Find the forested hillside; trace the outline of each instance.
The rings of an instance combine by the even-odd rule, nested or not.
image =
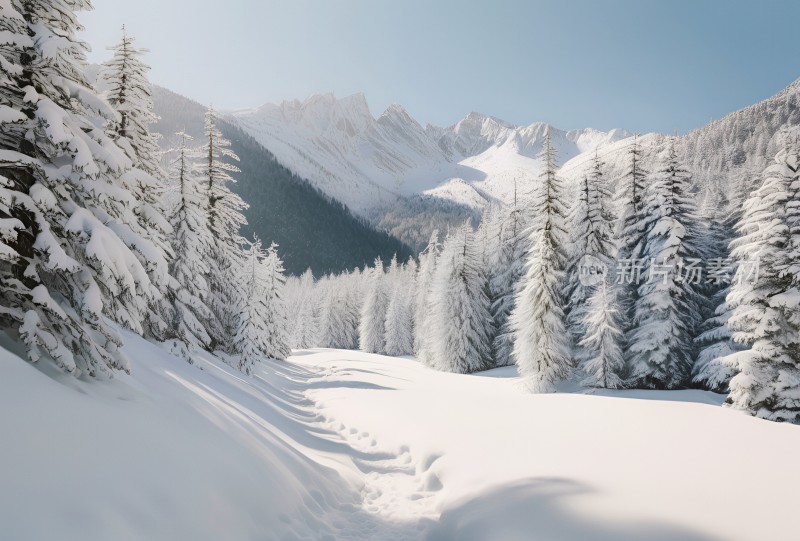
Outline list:
[[[379,256],[388,260],[395,254],[402,259],[408,258],[412,252],[406,245],[390,235],[375,229],[362,219],[353,215],[344,205],[330,198],[276,162],[272,154],[235,126],[220,119],[219,126],[225,137],[231,140],[233,150],[240,158],[241,172],[235,175],[236,183],[231,186],[250,206],[244,213],[248,223],[242,231],[247,236],[257,235],[267,244],[272,241],[277,243],[287,271],[291,274],[299,274],[310,267],[317,276],[363,266]],[[169,149],[176,147],[175,133],[183,129],[198,141],[202,140],[204,106],[157,86],[154,90],[155,111],[161,117],[153,130],[164,135],[161,141],[162,148]]]

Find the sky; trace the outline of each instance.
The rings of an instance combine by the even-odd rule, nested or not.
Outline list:
[[[800,41],[795,28],[800,17],[800,2],[793,0],[566,0],[459,0],[117,0],[93,0],[95,10],[79,15],[86,29],[81,37],[91,45],[90,62],[102,62],[111,55],[105,48],[119,40],[123,23],[141,46],[150,49],[151,81],[191,98],[224,109],[249,108],[331,91],[340,97],[363,91],[376,117],[391,103],[401,103],[419,122],[448,126],[474,110],[520,125],[543,120],[564,130],[590,127],[606,130],[617,127],[640,132],[682,133],[770,96],[800,77]]]

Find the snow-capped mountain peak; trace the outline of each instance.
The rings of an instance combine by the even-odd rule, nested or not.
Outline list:
[[[390,203],[399,197],[422,193],[452,200],[470,207],[478,207],[490,200],[505,200],[514,189],[509,177],[524,182],[533,181],[539,173],[538,154],[548,128],[563,162],[599,146],[627,137],[627,132],[620,130],[605,132],[589,129],[564,132],[541,122],[522,127],[474,111],[447,128],[429,125],[424,127],[399,104],[391,104],[377,119],[372,115],[366,97],[360,93],[337,99],[332,93],[312,95],[305,100],[284,101],[279,105],[265,105],[257,109],[233,112],[233,119],[275,155],[282,164],[313,183],[329,195],[343,202],[355,211],[363,214]]]

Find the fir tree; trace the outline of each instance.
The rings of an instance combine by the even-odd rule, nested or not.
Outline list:
[[[385,351],[387,355],[396,356],[408,355],[413,353],[413,343],[414,339],[413,322],[414,280],[416,272],[416,264],[412,258],[406,265],[397,270],[394,276],[389,275],[390,298],[387,308],[385,327]]]
[[[419,256],[419,264],[417,272],[414,306],[414,352],[422,362],[426,362],[423,356],[428,349],[425,345],[426,338],[429,328],[427,321],[430,292],[435,272],[436,264],[441,248],[439,241],[439,233],[436,229],[431,235],[428,245]]]
[[[105,96],[116,112],[116,116],[106,122],[106,132],[125,153],[132,165],[119,176],[120,182],[131,193],[135,220],[126,223],[139,237],[146,238],[152,247],[149,251],[143,251],[140,260],[147,270],[153,283],[157,285],[159,292],[146,307],[146,312],[130,313],[128,318],[119,321],[135,331],[163,340],[170,331],[167,321],[173,309],[169,304],[169,280],[167,276],[167,260],[172,257],[169,235],[169,224],[164,217],[167,213],[164,201],[166,175],[159,164],[161,153],[157,143],[159,136],[150,132],[150,126],[159,119],[153,112],[152,91],[148,77],[149,67],[142,62],[141,57],[147,50],[134,47],[134,41],[125,31],[123,26],[123,37],[119,44],[110,48],[114,53],[114,57],[103,65],[101,76],[110,88]],[[139,324],[144,319],[144,327]]]
[[[491,360],[491,346],[492,324],[488,298],[486,294],[486,278],[481,265],[472,227],[467,222],[446,239],[436,270],[431,290],[430,311],[426,324],[430,325],[429,350],[425,356],[432,367],[445,371],[460,373],[470,373],[488,368]]]
[[[510,315],[513,311],[521,280],[525,273],[525,261],[530,248],[530,237],[528,228],[531,221],[530,207],[522,196],[518,192],[517,181],[515,178],[512,204],[500,227],[500,237],[497,257],[489,282],[490,295],[492,300],[491,311],[496,331],[493,343],[493,357],[497,367],[513,364],[513,354],[514,332],[511,322]]]
[[[620,210],[615,233],[618,267],[630,266],[630,271],[620,284],[619,292],[623,310],[623,325],[628,333],[631,329],[630,325],[633,318],[633,308],[638,295],[638,277],[634,269],[637,262],[643,259],[647,216],[645,212],[644,199],[647,173],[642,164],[642,150],[635,134],[628,152],[629,164],[625,174],[618,183],[617,205]]]
[[[123,26],[123,33],[120,43],[108,49],[114,52],[112,59],[103,64],[101,76],[109,88],[105,97],[118,113],[118,117],[108,122],[106,128],[110,137],[114,139],[140,168],[154,177],[160,178],[161,174],[160,160],[161,152],[158,145],[159,136],[150,133],[150,126],[159,120],[153,110],[152,87],[148,78],[150,67],[143,62],[141,56],[150,51],[135,46],[133,37],[129,36]]]
[[[234,305],[237,292],[234,269],[241,263],[241,247],[244,241],[239,232],[242,225],[247,224],[242,212],[247,206],[240,197],[232,192],[228,185],[235,181],[231,175],[240,170],[228,160],[238,160],[237,156],[230,148],[230,141],[224,138],[218,128],[216,112],[210,107],[206,114],[205,134],[207,142],[200,148],[206,160],[204,171],[208,201],[208,226],[214,240],[214,244],[208,256],[210,267],[208,278],[210,294],[208,303],[215,317],[213,323],[209,327],[214,346],[223,349],[227,349],[232,330],[229,323],[233,320]]]
[[[278,360],[285,360],[291,353],[287,328],[288,320],[284,297],[286,281],[284,273],[283,263],[278,254],[276,244],[272,243],[267,251],[262,263],[264,278],[264,295],[266,299],[266,309],[264,317],[265,325],[265,340],[268,346],[265,352],[268,357]]]
[[[595,288],[588,301],[587,309],[584,313],[583,328],[586,330],[579,343],[584,350],[581,368],[585,378],[581,385],[614,389],[623,386],[622,374],[625,366],[621,345],[623,333],[620,320],[619,303],[614,286],[607,275]]]
[[[744,206],[743,216],[737,227],[740,236],[732,244],[732,255],[738,262],[737,272],[727,302],[735,307],[728,322],[734,341],[748,349],[722,357],[721,362],[738,373],[730,382],[729,405],[760,417],[778,421],[800,422],[800,369],[798,365],[800,341],[800,322],[798,318],[800,295],[799,286],[791,270],[797,259],[792,231],[793,209],[798,203],[798,165],[796,149],[784,149],[777,155],[774,163],[764,170],[762,186],[754,191]]]
[[[250,246],[240,274],[242,285],[237,303],[236,327],[232,343],[232,352],[238,355],[237,368],[246,374],[250,375],[258,361],[267,356],[270,349],[269,336],[269,309],[265,286],[269,279],[264,270],[262,263],[265,256],[260,242],[257,238]]]
[[[642,254],[645,260],[645,279],[638,289],[628,347],[629,383],[632,387],[672,389],[685,385],[689,378],[694,357],[694,341],[700,321],[696,278],[687,273],[692,260],[699,260],[699,253],[693,235],[696,231],[696,213],[690,189],[691,177],[678,160],[674,145],[670,143],[660,170],[652,176],[646,193],[645,212],[649,219],[644,223],[645,241]]]
[[[214,242],[208,227],[207,198],[204,185],[199,178],[198,152],[188,146],[192,137],[181,131],[178,135],[180,146],[171,168],[170,213],[170,222],[174,233],[172,245],[175,256],[170,265],[170,273],[179,285],[173,293],[174,315],[172,321],[173,330],[177,337],[190,346],[207,348],[211,341],[204,325],[214,317],[205,302],[209,295],[208,285],[206,281],[209,271],[209,263],[205,255],[209,253]]]
[[[541,158],[545,166],[540,182],[530,203],[534,217],[529,229],[530,247],[527,256],[527,268],[511,317],[512,324],[515,334],[513,355],[528,388],[533,392],[553,392],[558,382],[568,377],[570,371],[569,348],[562,302],[563,277],[566,258],[564,243],[565,235],[565,212],[561,198],[562,186],[556,170],[555,157],[548,130]]]
[[[361,312],[361,317],[359,331],[359,346],[361,350],[370,353],[383,353],[385,349],[385,322],[389,299],[386,289],[384,269],[381,259],[377,258],[372,269],[368,270],[367,283],[367,292]]]
[[[0,316],[22,336],[31,362],[47,359],[75,375],[98,376],[129,368],[121,349],[121,338],[105,323],[104,314],[135,328],[137,317],[160,291],[152,284],[143,260],[166,271],[166,265],[153,244],[139,234],[132,196],[118,178],[133,166],[120,148],[95,126],[95,117],[114,118],[115,112],[95,94],[84,77],[85,48],[74,36],[81,29],[74,11],[90,8],[88,1],[40,0],[0,4],[3,44],[0,48],[0,75],[2,115],[0,173],[0,235],[3,239],[0,267]]]
[[[567,322],[573,338],[577,342],[585,333],[584,323],[586,318],[587,301],[592,294],[593,288],[580,273],[586,270],[582,265],[586,263],[601,264],[610,270],[616,253],[613,237],[613,216],[608,208],[610,195],[603,172],[603,165],[596,152],[590,174],[584,176],[576,202],[572,209],[569,219],[571,223],[569,265],[567,272],[566,298],[568,299]]]

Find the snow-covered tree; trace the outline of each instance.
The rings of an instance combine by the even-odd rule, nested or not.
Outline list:
[[[800,285],[791,271],[797,261],[796,240],[793,236],[793,209],[800,203],[799,192],[797,149],[790,147],[779,152],[774,163],[764,170],[762,186],[754,191],[744,206],[743,216],[737,227],[740,236],[732,244],[732,255],[739,263],[727,302],[734,307],[728,323],[735,341],[747,349],[733,353],[720,359],[723,364],[734,369],[738,373],[730,382],[730,392],[727,403],[733,407],[763,418],[780,421],[800,422],[800,371],[798,349],[800,342],[800,322],[797,315],[800,311]]]
[[[189,346],[207,348],[212,341],[204,326],[214,317],[205,302],[209,294],[206,278],[209,272],[209,263],[206,256],[210,251],[214,241],[208,228],[207,198],[205,186],[200,179],[198,152],[189,146],[192,137],[181,131],[177,136],[181,142],[171,168],[169,198],[169,217],[173,232],[172,245],[174,256],[170,266],[170,273],[178,283],[173,292],[174,313],[171,324],[175,335]]]
[[[232,352],[238,355],[237,368],[246,374],[250,375],[258,361],[268,356],[270,348],[270,329],[268,300],[265,288],[271,277],[267,275],[263,262],[265,254],[258,239],[250,245],[244,261],[244,265],[239,274],[239,278],[242,283],[237,300],[236,326],[232,342]]]
[[[701,327],[701,334],[694,340],[700,349],[692,369],[692,384],[702,388],[720,393],[727,392],[730,380],[735,374],[734,368],[722,362],[721,358],[743,349],[733,341],[732,334],[728,323],[734,307],[725,300],[731,290],[731,281],[735,273],[735,264],[730,255],[729,245],[736,236],[736,225],[742,217],[741,208],[749,195],[736,193],[729,198],[710,204],[716,204],[716,208],[708,207],[705,219],[713,225],[704,233],[710,237],[709,250],[705,253],[706,269],[706,318]]]
[[[439,241],[439,233],[436,229],[432,234],[426,248],[420,253],[417,273],[414,306],[414,352],[422,362],[426,362],[422,357],[428,349],[424,344],[429,328],[427,324],[430,291],[435,272],[436,264],[441,248]]]
[[[583,315],[584,319],[583,323],[584,333],[579,343],[583,350],[581,372],[585,375],[581,385],[592,387],[618,388],[623,385],[622,375],[625,366],[621,343],[623,336],[620,319],[620,307],[614,284],[610,283],[610,278],[606,275],[594,289],[588,301],[588,306]]]
[[[160,177],[161,173],[160,161],[161,153],[158,144],[159,136],[150,133],[150,126],[159,120],[154,111],[152,96],[152,87],[148,78],[150,67],[142,61],[142,56],[149,51],[135,46],[133,37],[129,36],[123,26],[121,42],[108,49],[113,51],[113,58],[104,63],[101,76],[109,88],[106,94],[107,99],[119,115],[107,123],[107,130],[109,134],[141,169],[153,176]]]
[[[150,132],[150,126],[159,119],[153,112],[152,89],[148,77],[149,67],[143,63],[141,57],[147,50],[135,47],[133,38],[127,35],[123,26],[123,35],[120,44],[110,48],[114,53],[113,58],[103,65],[101,76],[110,89],[104,95],[117,114],[106,122],[106,132],[125,153],[132,165],[119,176],[121,184],[133,195],[133,209],[135,220],[125,222],[139,236],[147,239],[153,247],[152,253],[144,253],[141,262],[148,270],[151,280],[159,288],[159,294],[150,301],[146,313],[130,313],[130,320],[119,321],[138,332],[161,339],[172,333],[167,320],[173,310],[168,301],[170,295],[166,261],[172,257],[168,222],[164,219],[167,212],[164,202],[166,174],[160,166],[161,152],[157,143],[159,136]],[[140,320],[145,320],[140,329]]]
[[[383,353],[385,349],[385,321],[389,300],[385,282],[385,276],[382,259],[377,258],[374,263],[374,267],[368,271],[367,282],[367,293],[362,307],[359,331],[359,346],[362,351],[373,353]]]
[[[528,388],[533,392],[554,392],[557,383],[570,374],[570,353],[562,302],[563,279],[566,260],[565,245],[565,212],[562,200],[562,182],[557,174],[554,152],[548,130],[541,158],[546,166],[530,202],[533,219],[529,228],[530,244],[527,256],[527,268],[511,316],[512,327],[515,333],[513,355]]]
[[[431,288],[430,309],[426,324],[430,326],[430,335],[426,341],[426,347],[430,348],[424,356],[429,365],[440,370],[459,373],[470,373],[488,368],[491,361],[492,322],[489,301],[486,291],[486,278],[480,261],[480,257],[471,225],[467,222],[445,239]]]
[[[83,74],[86,47],[74,37],[81,28],[74,12],[91,7],[89,1],[73,0],[0,2],[3,44],[0,48],[0,124],[0,146],[0,235],[4,239],[0,269],[2,317],[20,333],[32,362],[47,359],[75,375],[104,376],[116,369],[127,370],[129,364],[120,350],[121,338],[105,323],[104,314],[133,328],[141,325],[141,316],[159,292],[150,279],[151,266],[166,273],[166,264],[160,251],[138,228],[133,197],[119,178],[135,166],[122,150],[98,128],[95,119],[115,119],[116,112],[91,89]]]
[[[596,152],[591,170],[583,177],[577,198],[569,217],[570,226],[569,255],[569,263],[566,275],[567,322],[573,338],[577,342],[585,333],[585,312],[588,307],[586,302],[592,294],[594,286],[579,274],[587,270],[582,266],[587,263],[604,265],[607,270],[611,270],[616,252],[613,236],[613,226],[614,218],[609,208],[610,194],[603,171],[603,164]]]
[[[234,311],[237,289],[235,269],[241,264],[241,247],[244,241],[239,232],[241,227],[247,222],[241,212],[248,207],[241,198],[230,190],[229,184],[235,182],[231,174],[240,170],[229,161],[238,161],[238,156],[230,149],[231,144],[222,134],[217,125],[217,116],[213,108],[209,108],[206,114],[205,134],[206,140],[200,151],[206,159],[204,174],[208,199],[208,225],[214,240],[214,244],[208,256],[210,267],[208,278],[210,294],[208,304],[215,316],[215,322],[208,327],[215,347],[227,349],[232,331],[230,324],[234,319]]]
[[[622,266],[631,265],[630,269],[633,269],[634,262],[640,261],[643,257],[647,216],[645,212],[644,197],[648,172],[643,168],[641,147],[636,134],[628,151],[629,162],[625,173],[618,183],[617,205],[619,213],[615,233],[618,265]],[[633,307],[638,295],[638,280],[633,271],[628,274],[620,285],[620,298],[623,308],[624,325],[628,333],[630,330],[630,324],[633,318]]]
[[[267,251],[262,263],[264,279],[264,294],[266,302],[265,323],[266,342],[268,346],[265,352],[268,357],[277,360],[285,360],[291,353],[288,332],[288,317],[284,298],[286,281],[283,264],[278,254],[276,244],[272,243]]]
[[[290,328],[290,343],[293,348],[307,348],[319,346],[320,330],[320,325],[314,310],[314,301],[316,288],[312,271],[308,269],[299,278],[292,280],[287,297],[291,300],[289,308]]]
[[[354,272],[322,280],[319,286],[318,297],[322,306],[322,314],[320,346],[324,347],[342,349],[358,350],[360,312],[363,301],[359,292],[362,286],[361,273],[357,268]]]
[[[694,240],[697,216],[690,188],[692,178],[679,161],[673,143],[669,143],[661,168],[650,177],[645,196],[645,213],[648,218],[644,223],[645,240],[642,255],[645,261],[645,273],[637,292],[628,349],[629,384],[634,387],[672,389],[685,385],[689,378],[694,357],[694,341],[701,319],[698,301],[697,278],[690,273],[691,265],[700,263],[700,254]]]
[[[414,338],[413,319],[413,305],[415,297],[414,291],[415,287],[416,263],[412,259],[402,267],[397,268],[393,274],[390,270],[387,285],[390,289],[389,302],[387,308],[385,327],[385,351],[387,355],[396,356],[408,355],[413,353]]]
[[[513,200],[500,226],[497,260],[493,262],[489,282],[489,289],[492,302],[491,308],[495,329],[495,335],[493,343],[493,354],[495,365],[502,366],[513,364],[513,349],[514,333],[510,318],[521,281],[525,273],[525,263],[530,247],[530,237],[528,228],[531,221],[530,208],[525,197],[518,193],[517,181],[515,178]]]

